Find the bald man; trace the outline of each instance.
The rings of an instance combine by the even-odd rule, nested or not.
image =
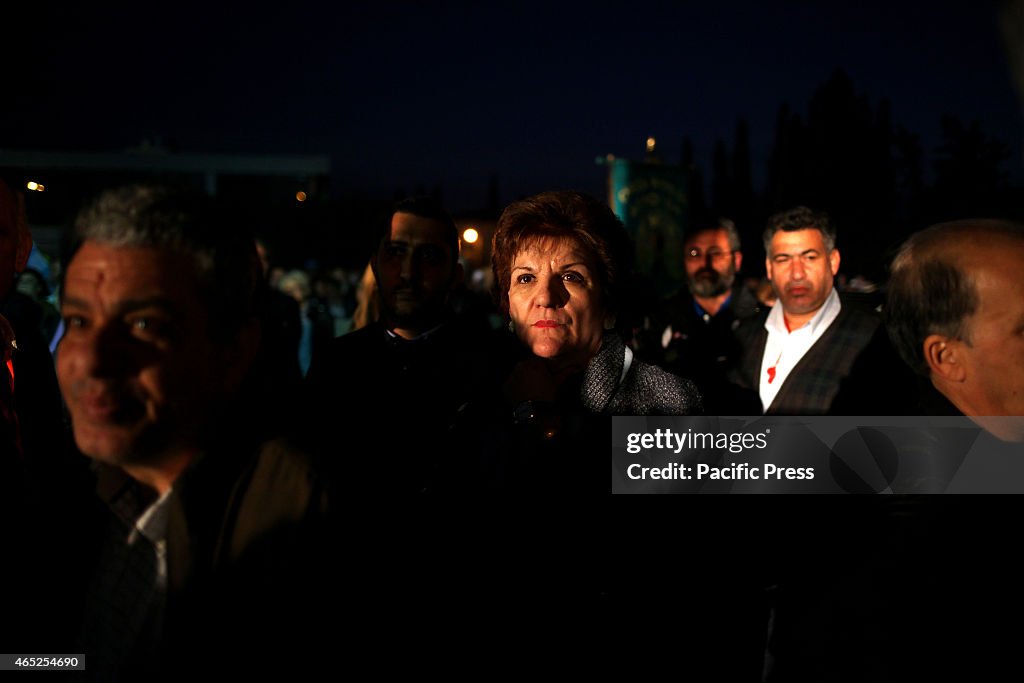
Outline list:
[[[927,379],[920,406],[923,413],[972,416],[1024,416],[1024,234],[1024,225],[998,220],[965,220],[935,225],[910,237],[893,261],[887,309],[887,325],[902,357],[918,374]],[[1003,440],[1024,441],[1024,420],[985,421],[984,427]]]

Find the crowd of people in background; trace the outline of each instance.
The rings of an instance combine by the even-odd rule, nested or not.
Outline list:
[[[932,541],[947,508],[881,504],[808,520],[806,509],[745,509],[755,516],[723,535],[692,502],[671,515],[688,526],[686,538],[672,540],[584,500],[606,495],[613,415],[1024,415],[1022,275],[1024,227],[1004,220],[971,220],[934,226],[913,236],[898,254],[886,295],[861,282],[839,291],[842,235],[827,213],[799,205],[770,217],[763,236],[767,281],[744,279],[742,266],[756,258],[730,220],[716,217],[692,225],[684,242],[685,286],[666,300],[653,297],[633,270],[630,236],[605,202],[574,191],[545,192],[510,204],[496,224],[490,278],[466,277],[455,223],[439,202],[423,196],[402,200],[374,227],[380,235],[364,272],[282,270],[260,240],[212,200],[161,186],[132,186],[106,191],[78,213],[57,282],[27,267],[31,238],[19,193],[0,183],[0,326],[4,352],[0,378],[0,424],[5,514],[16,547],[45,547],[6,564],[2,581],[17,592],[2,643],[8,649],[86,652],[89,677],[102,680],[172,679],[203,666],[233,672],[294,664],[289,653],[334,647],[323,614],[365,633],[355,641],[373,650],[399,619],[410,618],[425,653],[445,648],[428,614],[459,620],[450,638],[534,665],[564,624],[586,657],[651,646],[689,671],[711,670],[719,680],[904,680],[915,672],[977,664],[967,653],[936,662],[927,654],[962,637],[959,621],[976,618],[964,592],[948,591],[941,616],[899,562],[905,550],[881,557],[875,547]],[[526,538],[492,529],[469,550],[395,544],[382,529],[370,495],[473,494],[497,490],[560,501]],[[906,640],[909,660],[871,632],[890,611],[857,614],[856,600],[910,605],[922,614],[895,613],[918,631]],[[650,601],[636,586],[699,564],[685,573],[687,588]],[[791,543],[767,543],[764,524],[815,538],[820,557]],[[966,576],[914,562],[928,586]],[[1003,423],[991,432],[1004,442],[1024,442],[1024,434]],[[514,645],[523,624],[533,624],[536,646]],[[582,511],[590,515],[577,526],[561,526]],[[523,559],[545,557],[541,572]],[[491,293],[470,285],[490,280]]]

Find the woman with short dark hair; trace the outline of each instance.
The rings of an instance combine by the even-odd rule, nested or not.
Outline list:
[[[597,199],[577,192],[546,192],[509,205],[500,217],[494,237],[492,256],[496,297],[509,322],[510,335],[491,390],[485,419],[474,419],[481,437],[482,464],[491,471],[488,480],[502,486],[536,485],[535,474],[543,470],[551,481],[565,479],[551,470],[571,463],[567,455],[579,452],[591,458],[583,467],[607,486],[607,469],[598,467],[593,459],[611,453],[611,415],[686,415],[701,412],[701,398],[694,384],[636,359],[615,330],[616,315],[622,308],[623,291],[631,270],[631,249],[624,227],[608,207]]]
[[[701,399],[695,385],[635,359],[614,329],[616,316],[622,305],[622,284],[631,272],[629,240],[620,221],[603,202],[578,192],[547,192],[509,205],[498,222],[492,255],[496,293],[518,341],[531,352],[519,365],[511,380],[519,379],[527,365],[533,381],[505,388],[524,400],[578,402],[587,412],[611,415],[685,415],[700,411]],[[560,396],[561,389],[576,376],[582,383],[577,397]]]

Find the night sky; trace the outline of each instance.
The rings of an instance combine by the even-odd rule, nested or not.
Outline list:
[[[937,145],[940,114],[951,113],[1006,143],[1013,154],[1006,170],[1021,181],[1022,119],[999,35],[994,2],[776,2],[655,3],[644,0],[619,3],[451,2],[298,3],[267,11],[252,3],[225,8],[221,3],[82,3],[67,9],[53,4],[7,9],[3,54],[13,94],[0,111],[0,148],[122,150],[148,139],[188,152],[329,154],[332,161],[332,191],[387,195],[439,186],[455,211],[484,206],[491,174],[497,174],[503,203],[530,192],[572,187],[602,194],[606,175],[594,158],[608,154],[641,159],[646,136],[655,135],[665,160],[678,161],[683,137],[690,136],[706,178],[717,138],[731,144],[738,117],[749,121],[756,186],[761,185],[779,108],[785,102],[802,114],[815,88],[841,67],[875,107],[883,96],[891,101],[893,122],[921,135],[927,147]]]

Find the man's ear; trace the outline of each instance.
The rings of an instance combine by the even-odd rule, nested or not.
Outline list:
[[[252,367],[259,349],[262,336],[262,329],[259,321],[254,318],[246,322],[238,332],[230,339],[224,343],[221,353],[224,387],[229,392],[236,391]]]
[[[770,258],[766,257],[765,262],[766,276],[767,280],[772,281],[772,262]]]
[[[833,248],[829,254],[829,260],[831,272],[834,277],[838,272],[841,260],[839,249]]]
[[[733,251],[734,269],[736,272],[740,271],[742,264],[743,257],[742,252],[738,251]]]
[[[923,343],[924,357],[933,376],[939,379],[949,382],[961,382],[965,379],[966,371],[960,351],[964,342],[960,340],[937,334],[927,336]]]

